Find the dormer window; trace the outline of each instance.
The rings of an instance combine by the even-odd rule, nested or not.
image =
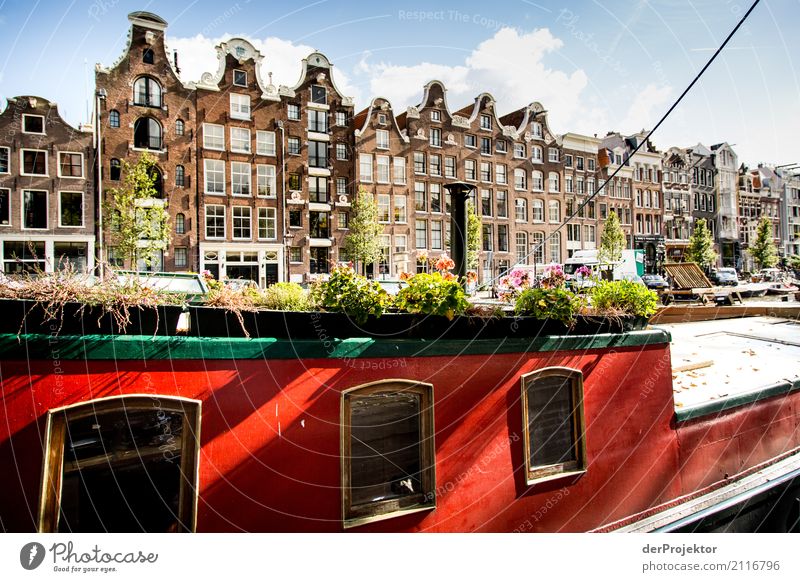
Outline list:
[[[531,125],[531,133],[533,137],[541,138],[542,136],[542,127],[540,123],[538,122],[532,122]]]
[[[327,104],[327,92],[325,87],[316,85],[311,85],[311,99],[312,103],[319,104]]]
[[[480,125],[481,129],[487,130],[491,130],[492,128],[492,123],[491,116],[487,115],[481,115],[480,118]]]
[[[441,112],[438,110],[433,110],[430,117],[432,122],[440,122],[441,120]]]
[[[161,101],[162,90],[160,84],[150,77],[140,77],[134,84],[134,105],[153,107],[161,107],[162,99]]]
[[[233,84],[237,86],[247,87],[247,75],[246,71],[238,70],[233,70]]]
[[[31,115],[25,114],[23,117],[23,133],[44,134],[45,132],[45,124],[44,117],[39,115]]]
[[[386,114],[379,114],[378,117],[378,123],[381,125],[386,125],[387,123],[387,118]]]
[[[154,52],[152,49],[148,48],[144,49],[142,59],[143,63],[148,64],[154,64]]]

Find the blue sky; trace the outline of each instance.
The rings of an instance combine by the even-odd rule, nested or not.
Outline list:
[[[105,0],[63,2],[0,0],[0,98],[33,93],[57,101],[66,120],[76,124],[86,119],[86,93],[91,94],[94,63],[112,64],[123,51],[128,28],[127,13],[136,10],[154,11],[168,21],[167,44],[179,51],[184,80],[193,80],[216,67],[213,46],[229,36],[245,36],[264,53],[264,73],[273,72],[276,83],[294,85],[299,73],[299,60],[314,48],[326,53],[335,65],[334,77],[343,92],[354,97],[358,108],[366,107],[374,95],[389,97],[397,111],[420,100],[423,83],[437,77],[448,86],[448,102],[453,111],[470,103],[476,95],[486,90],[496,96],[501,113],[540,100],[548,111],[553,131],[604,135],[610,129],[629,133],[651,126],[686,85],[751,4],[745,0],[679,0],[576,2],[509,0],[498,2],[424,2],[415,0],[369,4],[336,0],[300,0],[296,2],[224,1],[169,2]],[[800,162],[800,73],[800,37],[795,33],[799,0],[762,0],[750,19],[680,107],[653,138],[659,148],[728,141],[747,164]]]

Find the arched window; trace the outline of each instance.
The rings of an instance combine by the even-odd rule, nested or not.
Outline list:
[[[185,234],[185,215],[182,213],[177,213],[175,221],[175,230],[176,234]]]
[[[151,48],[146,48],[143,52],[143,63],[148,64],[154,64],[154,52]]]
[[[532,189],[535,191],[544,191],[544,177],[543,172],[537,170],[532,171]]]
[[[109,113],[109,124],[111,128],[120,128],[120,115],[118,110],[112,109]]]
[[[531,158],[533,162],[542,162],[543,160],[542,147],[533,145],[535,146],[531,146]]]
[[[175,135],[178,136],[183,136],[184,134],[185,128],[184,123],[182,120],[178,119],[175,123]]]
[[[545,244],[544,233],[540,232],[534,232],[531,236],[531,255],[534,264],[543,264],[545,255]]]
[[[195,531],[195,501],[199,419],[201,403],[195,400],[152,395],[105,398],[50,411],[47,418],[47,446],[43,493],[39,514],[39,532],[168,532]]]
[[[540,370],[521,376],[525,465],[528,484],[583,472],[587,469],[583,404],[583,375],[580,370],[554,367]]]
[[[433,411],[433,385],[404,380],[391,380],[367,384],[345,391],[342,395],[342,440],[342,485],[345,528],[370,520],[392,517],[406,511],[435,507]]]
[[[550,172],[548,180],[548,188],[549,192],[560,192],[559,175],[557,172]]]
[[[175,171],[175,185],[182,188],[185,184],[185,168],[181,165],[177,165]]]
[[[544,205],[543,201],[538,199],[534,199],[531,204],[532,222],[544,222]]]
[[[550,200],[548,203],[548,218],[549,222],[554,223],[559,223],[561,218],[560,209],[560,202],[557,200]]]
[[[163,175],[160,169],[156,167],[153,167],[152,170],[154,178],[153,186],[156,192],[156,198],[164,198]]]
[[[113,181],[119,181],[121,178],[121,163],[119,159],[113,158],[110,161],[110,166],[109,179]]]
[[[136,120],[134,127],[134,146],[138,148],[157,150],[161,150],[161,143],[162,129],[160,124],[154,118],[144,117]]]
[[[148,77],[139,77],[134,84],[134,105],[154,107],[161,107],[162,101],[162,92],[161,85],[155,79]]]
[[[561,237],[560,232],[555,232],[550,235],[549,241],[550,249],[550,262],[560,264],[561,262],[561,243],[560,245]]]

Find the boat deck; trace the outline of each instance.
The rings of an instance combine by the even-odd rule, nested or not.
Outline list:
[[[800,324],[797,320],[768,317],[748,317],[746,318],[659,325],[672,334],[671,350],[674,399],[678,419],[683,420],[737,406],[766,397],[800,389]]]

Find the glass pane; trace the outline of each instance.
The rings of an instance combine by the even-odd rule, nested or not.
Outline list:
[[[371,395],[355,396],[351,399],[351,497],[353,505],[399,498],[423,493],[421,479],[421,432],[420,419],[421,395],[412,393],[380,393]]]
[[[572,394],[572,379],[561,376],[549,376],[532,381],[527,387],[528,427],[530,438],[530,463],[532,467],[551,465],[576,460],[576,453],[574,443],[574,406]]]

